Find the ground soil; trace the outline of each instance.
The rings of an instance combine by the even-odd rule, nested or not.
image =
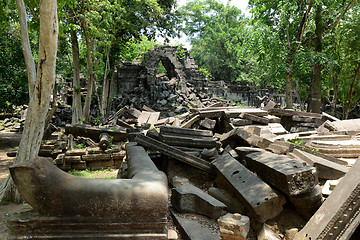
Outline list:
[[[9,173],[8,167],[13,163],[14,159],[7,157],[6,153],[10,151],[16,150],[21,138],[21,134],[15,133],[0,133],[0,184],[5,180]],[[7,229],[6,224],[7,220],[13,216],[14,214],[19,213],[30,210],[32,208],[28,204],[24,203],[25,204],[20,204],[4,201],[6,202],[0,202],[0,239],[7,239]]]

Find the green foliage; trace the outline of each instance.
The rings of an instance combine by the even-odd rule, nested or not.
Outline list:
[[[79,142],[74,142],[74,147],[78,149],[81,149],[86,147],[85,143]]]
[[[3,29],[0,35],[0,97],[0,111],[4,111],[11,112],[15,109],[15,106],[27,104],[28,100],[28,96],[27,75],[25,63],[22,51],[21,41],[19,33],[18,25],[10,25],[8,29]]]
[[[185,56],[185,51],[182,44],[181,44],[177,46],[176,57],[177,55],[177,60],[181,62],[184,60]]]
[[[99,178],[114,179],[116,178],[116,174],[114,174],[114,172],[111,168],[107,168],[107,169],[92,171],[88,170],[90,169],[82,170],[72,170],[68,172],[69,174],[80,177],[89,178]]]

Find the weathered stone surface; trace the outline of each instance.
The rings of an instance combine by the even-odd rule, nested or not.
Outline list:
[[[256,152],[250,153],[244,156],[244,160],[246,161],[246,165],[250,170],[254,171],[265,181],[289,196],[292,196],[311,191],[315,187],[318,182],[318,178],[314,167],[308,166],[298,160],[264,151],[258,151]],[[237,151],[241,151],[241,147]]]
[[[358,158],[360,155],[360,144],[358,140],[340,140],[338,141],[313,141],[307,145],[310,146],[308,147],[315,149],[320,152],[334,157],[341,158]]]
[[[264,224],[259,234],[257,239],[260,240],[281,240],[281,239],[268,225]]]
[[[236,196],[241,203],[244,204],[250,215],[256,218],[258,221],[263,222],[276,216],[282,211],[282,205],[286,202],[284,197],[278,194],[268,185],[257,177],[235,159],[228,154],[225,154],[215,159],[212,163],[217,173],[217,182],[221,187],[221,188],[229,191]]]
[[[221,238],[220,234],[214,234],[210,229],[206,228],[199,223],[193,220],[183,218],[179,216],[171,210],[170,212],[175,223],[180,232],[182,238],[186,240],[217,240],[221,239]]]
[[[135,141],[142,145],[158,151],[166,155],[195,167],[212,174],[214,173],[211,167],[210,163],[202,159],[186,153],[176,148],[151,138],[147,137],[143,135],[140,134],[136,136]]]
[[[187,212],[201,214],[207,216],[211,218],[216,219],[220,217],[222,212],[226,207],[226,205],[209,195],[200,189],[190,184],[184,184],[174,189],[173,188],[171,199],[172,205],[177,211],[182,212]]]
[[[65,134],[71,134],[75,136],[89,137],[95,140],[99,140],[99,138],[100,134],[105,132],[106,133],[113,137],[114,142],[115,141],[121,141],[125,140],[127,136],[125,131],[107,129],[103,128],[94,127],[78,124],[73,125],[67,124],[65,128]]]
[[[337,239],[349,239],[359,225],[360,219],[360,162],[359,158],[354,165],[335,188],[332,193],[321,206],[295,238],[297,240],[324,239],[328,240]]]
[[[250,221],[249,217],[237,213],[233,214],[229,213],[224,216],[220,217],[218,220],[218,224],[220,228],[220,233],[222,237],[223,240],[246,240],[246,238],[250,229]]]
[[[105,216],[112,217],[131,216],[157,216],[166,217],[168,195],[167,180],[165,174],[157,170],[157,169],[142,147],[136,146],[132,146],[127,149],[129,168],[129,176],[133,179],[92,179],[77,177],[73,176],[62,171],[55,166],[47,159],[39,158],[12,166],[10,170],[13,179],[20,193],[33,208],[38,213],[56,216]]]
[[[216,141],[211,138],[195,137],[185,136],[187,137],[181,136],[174,136],[166,134],[160,133],[160,140],[165,143],[169,145],[176,146],[188,147],[199,148],[219,148],[221,143]]]
[[[216,120],[208,119],[210,118],[206,118],[203,120],[201,120],[199,124],[203,129],[212,130],[214,129],[216,124]]]
[[[114,216],[110,217],[104,216],[90,216],[86,217],[82,216],[63,217],[47,216],[37,214],[30,211],[14,215],[8,222],[8,228],[10,233],[9,240],[22,239],[104,239],[108,240],[129,239],[160,240],[167,240],[167,236],[165,226],[167,222],[166,216],[124,216],[118,217]]]
[[[324,179],[337,179],[343,177],[348,171],[348,169],[344,166],[327,160],[317,156],[315,156],[309,153],[296,149],[294,149],[292,153],[294,156],[306,162],[310,165],[316,167],[317,171],[318,177]]]
[[[189,120],[181,125],[181,128],[189,128],[196,122],[201,119],[199,115],[196,115]]]
[[[301,194],[295,196],[291,196],[290,199],[298,213],[305,219],[310,219],[312,215],[316,212],[321,205],[323,201],[322,198],[322,192],[321,188],[318,184],[312,191],[307,193]]]
[[[240,116],[241,118],[250,120],[254,122],[260,123],[265,125],[269,124],[269,119],[262,117],[257,116],[249,113],[241,113]]]
[[[171,183],[172,187],[176,188],[184,184],[189,184],[189,180],[185,178],[177,177],[179,176],[175,176],[171,179]]]
[[[194,129],[180,128],[167,126],[163,126],[160,128],[160,132],[164,134],[168,134],[182,136],[203,137],[212,138],[213,136],[213,135],[212,131],[208,130],[200,130]]]
[[[288,230],[286,230],[285,235],[285,240],[294,240],[294,239],[298,233],[300,231],[296,228],[292,228]]]
[[[218,150],[215,148],[208,149],[206,148],[202,150],[200,154],[202,155],[200,155],[202,159],[211,161],[218,156]]]
[[[227,210],[230,212],[239,213],[245,213],[245,206],[238,201],[237,200],[237,199],[226,192],[214,187],[210,187],[208,191],[209,194],[218,200],[222,202],[227,206]]]
[[[248,119],[234,118],[236,119],[232,119],[231,122],[234,126],[243,126],[252,124],[252,121]]]

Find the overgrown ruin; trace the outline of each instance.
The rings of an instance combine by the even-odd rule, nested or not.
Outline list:
[[[360,200],[359,195],[360,119],[342,121],[325,113],[315,114],[279,108],[281,101],[270,91],[260,91],[243,88],[243,100],[223,99],[210,91],[214,84],[201,75],[194,61],[186,50],[168,46],[158,46],[146,54],[143,63],[124,63],[118,66],[113,92],[115,97],[110,115],[98,126],[66,124],[65,131],[57,132],[55,125],[44,140],[38,155],[46,158],[39,158],[33,162],[11,167],[11,173],[23,196],[37,213],[32,212],[14,216],[9,221],[10,239],[37,238],[148,239],[167,239],[175,231],[179,239],[244,239],[357,239],[359,235]],[[95,170],[108,167],[119,168],[117,179],[86,179],[72,176],[62,171],[90,169]],[[167,73],[157,74],[160,61]],[[252,103],[259,107],[239,106],[240,102]],[[52,124],[64,121],[55,116]],[[74,137],[76,145],[70,145],[70,136]],[[17,152],[9,152],[10,157]]]

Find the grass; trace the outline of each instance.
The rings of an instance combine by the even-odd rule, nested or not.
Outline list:
[[[76,176],[87,178],[102,178],[111,179],[115,179],[117,174],[114,170],[114,169],[109,168],[107,169],[93,171],[87,170],[89,169],[83,170],[72,170],[68,172],[70,174]]]

